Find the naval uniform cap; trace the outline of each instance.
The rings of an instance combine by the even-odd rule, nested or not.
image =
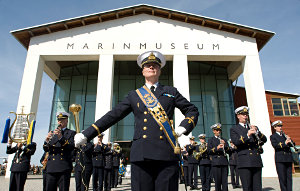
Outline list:
[[[205,138],[206,136],[206,134],[201,134],[197,137],[201,138]]]
[[[248,114],[250,109],[248,108],[250,107],[245,106],[241,106],[237,108],[236,107],[235,114],[240,114],[244,113]]]
[[[282,126],[282,121],[280,120],[276,120],[278,121],[275,121],[272,123],[272,127],[281,126]]]
[[[69,117],[71,115],[69,113],[65,112],[57,112],[56,115],[57,119],[65,119]]]
[[[192,136],[191,135],[190,140],[194,140],[195,138],[196,137]]]
[[[117,143],[112,144],[115,146],[120,145]]]
[[[157,51],[148,51],[139,55],[137,59],[137,63],[142,69],[143,67],[143,65],[149,63],[154,63],[158,64],[162,69],[165,66],[166,62],[165,58],[163,54]]]
[[[223,126],[219,123],[215,123],[217,124],[214,124],[210,127],[212,130],[219,129],[221,130],[221,126]]]

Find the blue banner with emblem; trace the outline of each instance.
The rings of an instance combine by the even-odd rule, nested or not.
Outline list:
[[[173,149],[175,149],[176,142],[176,138],[174,135],[174,130],[166,113],[161,105],[158,100],[152,92],[144,85],[144,86],[136,90],[136,91],[140,98],[143,102],[149,111],[149,112],[153,117],[160,127],[162,127],[165,135],[167,138]]]

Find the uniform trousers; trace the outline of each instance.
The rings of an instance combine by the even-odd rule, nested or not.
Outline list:
[[[90,178],[92,173],[92,169],[90,168],[88,168],[82,173],[81,169],[80,171],[75,171],[75,177],[76,187],[76,191],[83,191],[88,190],[89,186]],[[83,177],[85,177],[84,181],[86,181],[85,186],[83,183]],[[85,187],[86,185],[87,189]]]
[[[281,162],[276,162],[276,168],[280,184],[281,191],[292,191],[292,162],[285,162],[287,163]]]
[[[218,191],[227,191],[228,189],[228,167],[227,165],[225,166],[213,166],[212,169],[215,182],[215,190]]]
[[[43,191],[46,191],[46,178],[47,178],[46,174],[46,170],[44,170],[42,171],[43,175]]]
[[[27,178],[27,172],[11,172],[10,179],[9,191],[22,191],[24,190],[24,186]]]
[[[242,183],[243,191],[262,191],[262,168],[260,167],[251,167],[247,168],[240,168],[238,169]]]
[[[112,182],[112,187],[117,187],[118,183],[118,175],[119,167],[114,166],[112,170],[112,179],[111,184]]]
[[[178,191],[179,168],[179,161],[166,161],[146,160],[148,161],[131,162],[131,183],[132,191]]]
[[[198,164],[195,164],[191,163],[193,164],[188,164],[189,182],[189,186],[192,186],[197,187],[198,183]]]
[[[184,174],[184,180],[186,185],[190,184],[189,183],[188,175],[189,177],[188,172],[188,166],[183,166]]]
[[[93,191],[102,191],[103,189],[103,181],[104,171],[104,167],[93,167]],[[98,184],[99,182],[99,186]]]
[[[210,180],[211,178],[211,165],[209,164],[205,164],[207,165],[202,165],[198,166],[200,167],[200,176],[201,180],[202,188],[203,191],[209,191],[211,186]]]
[[[111,190],[111,177],[112,169],[104,169],[104,189],[105,191],[109,190],[107,191]]]
[[[238,169],[236,165],[230,165],[231,181],[232,186],[236,186],[239,185],[239,173]]]
[[[57,191],[57,187],[59,187],[59,191],[68,191],[70,186],[70,183],[71,171],[67,171],[67,172],[47,173],[46,177],[46,190],[49,191]]]

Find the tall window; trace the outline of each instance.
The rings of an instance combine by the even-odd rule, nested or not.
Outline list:
[[[61,68],[60,75],[59,79],[55,83],[54,93],[51,118],[49,130],[53,130],[57,127],[56,112],[61,111],[65,111],[71,114],[69,121],[68,128],[76,131],[73,114],[69,112],[69,106],[74,103],[82,105],[82,109],[79,113],[79,118],[80,126],[81,130],[85,129],[90,126],[94,122],[95,118],[95,106],[96,98],[97,82],[98,66],[98,62],[92,61],[94,62],[84,62],[80,64],[73,65]]]
[[[272,98],[272,103],[274,114],[274,116],[299,116],[299,110],[298,106],[297,99],[293,98]]]
[[[218,123],[222,123],[222,134],[225,138],[229,138],[229,131],[231,127],[235,124],[234,105],[233,101],[231,81],[229,80],[226,68],[213,65],[214,64],[199,62],[188,62],[189,72],[189,82],[190,98],[191,102],[197,106],[200,114],[199,116],[197,125],[192,132],[193,136],[197,136],[201,133],[205,133],[208,138],[213,136],[213,132],[210,128],[212,124]]]

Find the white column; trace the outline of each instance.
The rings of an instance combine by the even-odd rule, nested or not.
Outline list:
[[[173,58],[173,84],[178,90],[186,99],[190,100],[189,87],[189,81],[187,55],[174,55]],[[175,108],[175,128],[178,127],[181,122],[185,117],[184,116],[179,109]],[[189,137],[187,136],[182,135],[179,139],[179,141],[182,146],[188,144],[189,142]],[[192,134],[188,135],[191,136],[191,135]]]
[[[96,106],[95,116],[95,120],[97,120],[107,113],[107,112],[111,110],[112,106],[113,89],[114,69],[114,64],[113,55],[100,55],[99,62],[98,74],[97,85]],[[102,142],[106,143],[109,141],[110,137],[110,128],[104,132],[105,135]]]
[[[32,112],[37,113],[39,98],[41,85],[44,66],[44,61],[40,56],[29,49],[27,55],[21,86],[17,108],[17,113],[21,113],[22,109],[23,106],[24,108],[24,113],[28,114],[28,113]],[[8,160],[7,169],[10,169],[11,164],[14,154],[10,154],[12,155],[9,155]],[[6,178],[10,178],[10,170],[6,170]],[[29,120],[33,120],[36,116],[31,116]]]
[[[271,128],[265,93],[263,78],[260,64],[259,55],[254,55],[246,56],[243,62],[243,67],[244,67],[243,71],[245,87],[248,105],[250,109],[249,113],[250,117],[251,124],[258,126],[259,130],[266,136],[268,140],[266,144],[263,146],[264,152],[262,155],[263,164],[264,166],[262,172],[262,177],[277,177],[277,174],[275,166],[274,155],[274,150],[270,142]]]

